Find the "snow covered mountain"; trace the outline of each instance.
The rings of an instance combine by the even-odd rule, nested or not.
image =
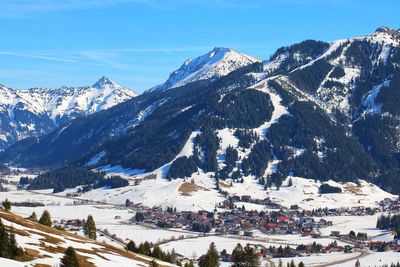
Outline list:
[[[83,165],[106,170],[129,169],[129,173],[151,173],[157,171],[164,178],[174,179],[204,174],[211,179],[209,189],[219,188],[219,181],[225,181],[225,185],[252,183],[259,190],[265,190],[274,184],[278,186],[290,176],[323,181],[356,182],[360,179],[372,182],[391,192],[400,193],[398,178],[400,174],[400,108],[400,60],[399,31],[383,27],[368,35],[335,41],[330,43],[310,40],[280,48],[260,67],[261,63],[257,61],[236,69],[220,77],[201,79],[185,82],[201,73],[193,70],[205,70],[210,64],[195,64],[218,54],[218,49],[185,65],[189,71],[177,71],[173,80],[164,88],[170,88],[181,82],[180,88],[168,90],[155,90],[118,105],[109,112],[101,112],[75,120],[68,125],[30,143],[20,142],[0,155],[0,162],[9,162],[23,166],[55,166],[81,158],[79,162]],[[232,65],[228,59],[227,68]],[[197,75],[184,75],[189,72]]]
[[[253,63],[260,62],[262,61],[260,59],[243,54],[229,48],[219,47],[215,47],[214,49],[206,54],[193,59],[187,59],[180,68],[171,73],[166,82],[149,90],[162,90],[182,86],[188,83],[201,80],[213,79],[225,76],[233,71]]]
[[[381,27],[371,34],[363,36],[339,40],[329,43],[308,40],[301,43],[279,49],[264,66],[265,72],[271,76],[279,74],[283,74],[299,89],[306,92],[309,98],[322,107],[330,114],[338,112],[350,119],[354,119],[358,116],[363,116],[368,113],[378,112],[379,106],[374,104],[375,97],[379,88],[389,86],[393,73],[394,68],[398,65],[398,51],[400,47],[400,31],[385,27]],[[309,72],[315,76],[314,84],[306,88],[302,83],[305,78],[303,74]],[[371,85],[366,92],[359,90],[358,86],[366,79]]]
[[[33,88],[26,90],[17,90],[0,85],[0,150],[19,140],[29,137],[36,137],[47,133],[77,117],[90,114],[102,110],[107,109],[117,104],[132,98],[136,96],[136,93],[115,83],[106,77],[102,77],[93,86],[77,87],[63,87],[54,89],[40,88]]]

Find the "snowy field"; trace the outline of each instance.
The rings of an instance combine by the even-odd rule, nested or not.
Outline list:
[[[382,266],[383,264],[387,264],[400,262],[400,253],[398,252],[388,251],[390,252],[375,252],[371,254],[361,258],[359,259],[361,267],[369,267]],[[355,266],[356,260],[354,260],[341,264],[336,265],[336,266],[341,267],[351,267]]]
[[[118,237],[125,239],[125,241],[132,240],[137,244],[146,241],[154,243],[160,242],[164,240],[178,239],[184,237],[197,236],[197,233],[191,233],[180,231],[172,231],[160,229],[152,228],[148,228],[140,225],[130,224],[109,224],[105,225],[101,224],[97,224],[98,227],[102,229],[107,229],[109,233],[114,234]]]
[[[331,231],[340,231],[341,234],[347,234],[351,231],[368,233],[367,234],[370,239],[375,237],[379,239],[380,235],[387,239],[393,240],[393,235],[392,235],[386,231],[377,229],[375,228],[376,226],[377,219],[379,215],[377,214],[372,216],[339,216],[323,217],[327,220],[333,222],[333,226],[326,227],[320,229],[322,235],[330,235]]]
[[[281,258],[283,266],[287,266],[287,263],[289,263],[293,260],[297,264],[302,262],[308,267],[320,267],[329,265],[330,266],[339,266],[339,265],[335,262],[351,259],[361,254],[362,253],[352,253],[348,254],[340,253],[329,253],[327,254],[322,254],[309,256],[289,258]],[[344,263],[340,266],[353,267],[354,267],[355,259],[353,264],[351,261]],[[278,267],[279,262],[279,258],[274,258],[273,261]]]
[[[357,232],[364,232],[374,240],[392,240],[392,234],[375,228],[377,216],[341,216],[324,218],[333,221],[333,226],[320,229],[323,237],[318,239],[296,235],[276,235],[268,236],[256,231],[253,239],[240,238],[233,236],[199,236],[199,234],[175,230],[157,229],[129,223],[130,219],[134,216],[134,211],[118,206],[124,204],[126,199],[149,206],[175,207],[179,210],[186,210],[197,211],[202,209],[213,210],[216,205],[225,199],[215,188],[215,181],[211,173],[197,172],[187,179],[177,179],[169,182],[165,177],[171,163],[169,163],[151,173],[156,175],[155,179],[144,180],[135,186],[135,180],[143,178],[150,174],[136,172],[132,177],[123,172],[125,178],[129,178],[130,185],[124,188],[110,189],[99,188],[82,195],[78,198],[108,203],[73,206],[74,199],[67,198],[65,194],[75,192],[72,188],[57,194],[51,194],[52,190],[41,190],[33,192],[20,190],[2,193],[2,198],[7,198],[13,202],[38,202],[46,205],[42,207],[13,207],[12,211],[24,217],[29,216],[34,210],[38,216],[47,208],[54,220],[69,219],[85,219],[90,213],[94,217],[97,227],[102,230],[106,229],[111,234],[125,241],[132,240],[137,244],[145,241],[154,242],[171,241],[160,245],[164,250],[171,251],[172,249],[188,258],[198,257],[205,252],[211,242],[215,242],[219,251],[225,249],[230,253],[239,242],[243,245],[248,243],[266,246],[289,246],[294,247],[300,244],[309,244],[315,241],[323,245],[327,245],[335,240],[329,236],[333,229],[347,235],[351,230]],[[294,185],[288,188],[288,178],[283,184],[279,191],[274,189],[265,191],[253,177],[245,177],[244,183],[235,183],[231,186],[229,181],[224,182],[223,188],[233,195],[250,195],[254,198],[262,199],[268,197],[274,201],[286,207],[295,204],[307,209],[333,207],[376,206],[379,200],[396,197],[381,190],[373,185],[362,180],[359,185],[351,183],[341,184],[331,181],[327,183],[341,188],[343,192],[339,194],[318,194],[318,188],[322,184],[313,180],[296,177],[291,177]],[[315,255],[294,259],[296,263],[302,261],[308,266],[354,266],[355,257],[363,256],[359,261],[379,264],[380,256],[385,254],[361,255],[361,252],[349,254],[338,253]],[[235,145],[236,141],[232,130],[220,132],[221,137],[229,135],[219,152],[221,156],[228,145]],[[194,131],[179,156],[190,156],[194,137],[199,133]],[[266,206],[243,202],[236,202],[237,207],[244,205],[247,210],[265,210]],[[181,187],[192,180],[196,183],[196,190],[183,194]],[[104,241],[122,247],[108,237],[99,235],[99,241]],[[272,172],[276,161],[271,161],[266,172]],[[397,253],[388,254],[390,261],[397,261]],[[125,172],[120,167],[112,170]],[[18,177],[10,177],[13,181],[17,181]],[[338,241],[339,246],[346,244]],[[220,164],[224,164],[222,156]],[[343,263],[347,258],[349,262]]]
[[[206,252],[211,242],[214,242],[219,252],[226,248],[228,253],[231,253],[235,246],[239,243],[244,246],[248,243],[255,244],[261,244],[265,246],[273,245],[275,244],[264,242],[252,242],[247,240],[239,239],[233,237],[231,238],[215,236],[209,236],[205,237],[182,240],[172,241],[167,244],[161,245],[161,249],[170,250],[174,249],[177,252],[188,258],[196,258],[200,256]]]

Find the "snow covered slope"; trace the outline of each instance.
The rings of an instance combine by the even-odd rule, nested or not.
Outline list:
[[[59,266],[61,260],[67,247],[72,246],[76,252],[81,266],[146,266],[154,259],[150,257],[129,252],[124,249],[118,248],[103,242],[98,242],[67,232],[54,229],[28,220],[8,212],[0,211],[0,218],[6,227],[13,227],[18,245],[25,251],[24,260],[23,264],[16,261],[0,258],[0,266]],[[174,265],[157,260],[158,267],[174,266]]]
[[[193,59],[186,60],[180,68],[171,73],[167,81],[163,84],[150,89],[153,90],[162,90],[182,86],[188,83],[200,80],[212,79],[224,76],[235,70],[253,63],[260,62],[262,61],[260,59],[243,54],[229,48],[219,47],[215,47],[214,49],[206,54]]]
[[[54,89],[38,88],[33,88],[26,90],[17,90],[0,85],[0,150],[19,140],[29,137],[36,137],[47,133],[59,126],[64,124],[77,117],[89,114],[109,108],[119,103],[123,102],[136,96],[136,93],[128,89],[117,84],[106,77],[103,77],[92,86],[78,87],[63,87]]]
[[[400,47],[400,31],[385,27],[380,27],[374,32],[370,34],[362,36],[333,41],[325,48],[321,54],[312,56],[304,52],[296,52],[291,54],[284,50],[276,55],[273,61],[267,63],[264,68],[266,72],[272,72],[283,67],[290,71],[288,76],[294,85],[314,98],[314,102],[325,109],[329,113],[339,112],[348,117],[370,113],[366,110],[371,108],[372,104],[375,113],[379,113],[379,105],[372,103],[370,95],[377,95],[376,87],[388,86],[393,75],[393,68],[397,68],[398,64]],[[301,80],[305,78],[301,74],[306,72],[316,76],[316,82],[318,83],[315,88],[305,87]],[[306,63],[292,69],[281,62],[290,56],[297,62]],[[367,82],[372,84],[366,88],[359,89],[361,83]],[[358,103],[358,96],[362,93],[364,103]],[[322,70],[325,74],[317,73],[316,69]],[[368,89],[366,92],[357,92]],[[302,77],[299,80],[299,72]],[[297,66],[293,62],[292,65]],[[306,57],[308,61],[304,60]]]

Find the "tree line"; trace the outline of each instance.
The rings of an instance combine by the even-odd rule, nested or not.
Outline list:
[[[79,166],[73,165],[69,165],[43,173],[32,179],[28,179],[25,177],[20,177],[20,184],[24,185],[28,185],[28,189],[33,190],[53,188],[54,193],[61,192],[68,188],[72,188],[83,185],[84,187],[84,192],[96,188],[104,187],[115,188],[123,187],[129,185],[128,181],[119,176],[106,177],[104,172],[95,172]]]

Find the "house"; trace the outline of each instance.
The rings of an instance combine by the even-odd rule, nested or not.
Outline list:
[[[226,209],[232,209],[234,205],[233,204],[230,200],[224,200],[222,203],[222,207]]]
[[[235,195],[233,196],[231,196],[231,201],[234,202],[240,201],[240,197]]]
[[[278,220],[279,223],[287,223],[289,220],[290,219],[286,216],[279,216],[277,220]]]
[[[253,232],[251,231],[244,231],[244,236],[251,237],[253,236]]]
[[[367,233],[359,232],[358,232],[357,236],[357,240],[366,241],[367,239]]]
[[[251,200],[251,196],[249,195],[242,195],[241,200],[245,202],[249,202]]]
[[[331,236],[336,237],[340,237],[340,231],[331,231],[330,237]]]
[[[243,235],[243,231],[238,229],[233,229],[235,230],[231,230],[229,233],[229,234],[234,235]]]
[[[135,204],[133,202],[128,199],[126,199],[125,206],[127,207],[131,207]]]

